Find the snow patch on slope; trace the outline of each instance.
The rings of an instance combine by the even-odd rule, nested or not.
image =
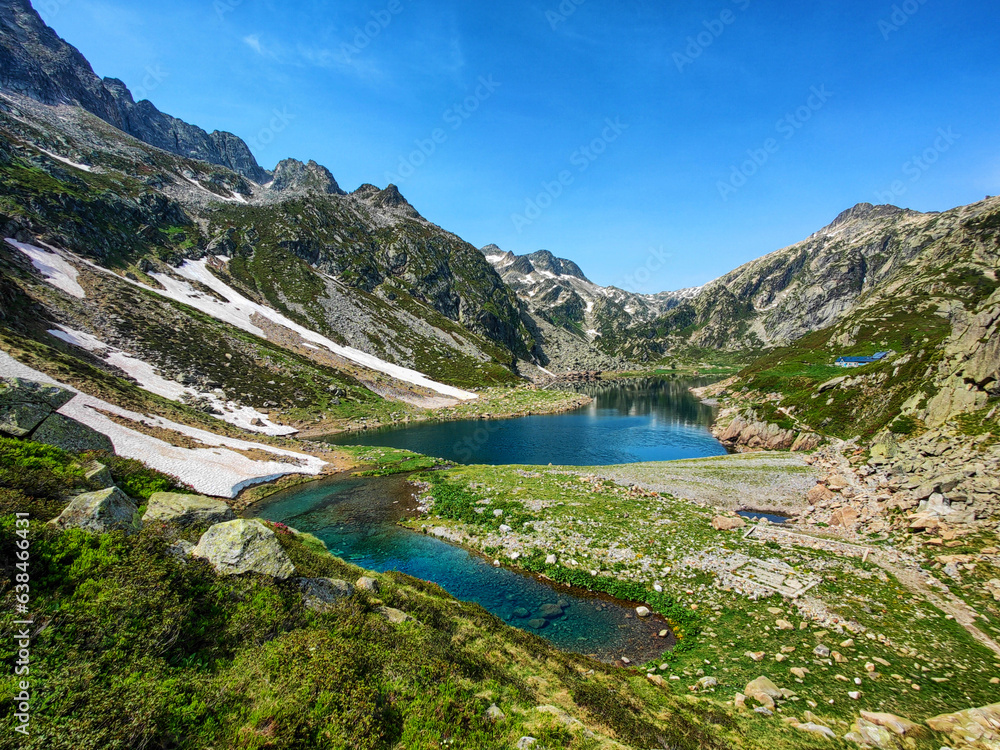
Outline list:
[[[159,273],[149,274],[164,287],[160,290],[144,286],[148,290],[194,307],[204,313],[255,335],[266,338],[265,332],[251,321],[255,315],[293,331],[306,341],[324,348],[352,362],[408,383],[424,387],[444,395],[464,400],[475,400],[476,394],[433,381],[420,372],[392,364],[365,352],[349,347],[340,346],[324,336],[302,326],[278,312],[244,297],[210,272],[206,259],[186,262],[174,271],[181,279]],[[188,281],[197,282],[210,289],[225,300],[198,291]]]
[[[77,281],[78,271],[73,265],[57,254],[26,243],[22,243],[10,238],[5,238],[6,242],[26,255],[31,261],[34,266],[45,278],[47,282],[74,297],[82,299],[86,298],[86,294]]]
[[[104,343],[92,335],[59,325],[59,330],[51,329],[47,333],[68,343],[102,355],[105,362],[120,369],[135,379],[143,389],[173,401],[182,402],[186,398],[207,399],[219,413],[219,419],[249,431],[275,436],[295,434],[297,429],[272,423],[267,416],[253,408],[224,400],[213,393],[202,393],[195,389],[164,378],[158,374],[152,365]],[[262,424],[253,424],[256,420]]]
[[[38,150],[55,160],[67,165],[86,172],[92,172],[92,168],[91,166],[75,162],[44,149],[39,148]]]
[[[83,393],[19,362],[5,352],[0,351],[0,377],[17,377],[62,387],[78,394],[58,412],[94,429],[110,438],[118,455],[139,460],[155,469],[174,475],[200,493],[212,496],[234,498],[243,488],[292,474],[319,475],[327,463],[319,458],[266,445],[216,435],[207,431],[182,425],[160,417],[152,417],[120,408],[102,400]],[[180,447],[118,424],[100,411],[183,435],[205,444],[205,448],[188,448]],[[236,451],[263,451],[295,462],[255,460]]]

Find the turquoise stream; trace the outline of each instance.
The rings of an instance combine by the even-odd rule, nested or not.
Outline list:
[[[251,512],[268,520],[280,522],[321,538],[334,554],[369,570],[394,570],[436,583],[458,599],[475,602],[516,627],[533,630],[559,647],[611,661],[625,656],[638,664],[659,657],[673,642],[657,636],[667,626],[661,618],[638,618],[635,604],[563,586],[499,566],[461,547],[400,527],[397,521],[415,512],[414,493],[404,476],[377,478],[336,477],[297,487],[273,496]],[[566,414],[487,422],[453,422],[351,435],[338,440],[342,443],[400,447],[447,459],[471,463],[592,465],[722,455],[726,451],[709,433],[713,410],[689,395],[690,380],[642,380],[580,387],[595,398],[593,405]]]

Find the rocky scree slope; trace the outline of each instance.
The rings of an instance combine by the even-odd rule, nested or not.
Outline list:
[[[787,430],[808,430],[846,439],[857,436],[869,441],[885,427],[903,436],[938,427],[957,415],[989,412],[1000,395],[1000,291],[1000,200],[995,198],[923,219],[908,242],[920,245],[920,252],[855,300],[854,307],[833,325],[797,339],[793,344],[769,352],[740,373],[739,377],[716,388],[713,393],[724,395],[733,414],[754,410],[760,421],[775,423]],[[882,361],[847,370],[833,366],[837,357],[870,355],[880,350],[890,354]]]
[[[947,241],[947,235],[959,227],[952,214],[924,214],[892,206],[862,203],[842,213],[828,226],[803,241],[746,264],[702,288],[695,298],[674,307],[665,315],[631,332],[631,341],[644,341],[656,352],[661,354],[691,346],[752,352],[789,343],[810,332],[828,327],[847,315],[866,297],[880,290],[889,280],[912,271],[911,263],[924,254],[929,245]]]

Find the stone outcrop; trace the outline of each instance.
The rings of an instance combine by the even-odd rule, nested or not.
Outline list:
[[[114,446],[111,440],[105,435],[77,421],[58,413],[53,413],[32,432],[30,438],[34,441],[54,446],[70,452],[99,451],[114,453]]]
[[[738,516],[715,516],[712,521],[712,527],[717,530],[737,530],[746,527],[746,521],[742,518]]]
[[[236,516],[232,509],[225,503],[219,500],[203,496],[174,493],[158,492],[150,497],[146,512],[142,518],[143,524],[158,523],[165,523],[183,526],[196,526],[216,524],[234,520]]]
[[[239,519],[211,526],[202,536],[192,552],[193,556],[207,559],[218,572],[224,575],[238,575],[252,572],[282,580],[289,578],[294,574],[294,566],[280,544],[274,532],[258,520]]]
[[[51,415],[75,397],[73,392],[61,387],[43,384],[18,378],[0,379],[0,433],[13,437],[26,438]]]
[[[994,750],[1000,746],[1000,702],[992,705],[937,716],[927,720],[926,724],[935,731],[949,735],[953,743],[961,747],[979,750]]]
[[[303,595],[303,599],[306,607],[318,611],[345,598],[350,597],[354,592],[354,586],[344,580],[325,578],[301,578],[298,583]]]
[[[801,431],[782,428],[778,425],[759,419],[753,411],[743,412],[733,409],[726,409],[721,413],[718,421],[712,430],[716,437],[724,444],[730,447],[751,450],[792,450],[798,452],[814,450],[824,441],[822,437],[808,430]]]
[[[63,529],[77,528],[96,533],[106,533],[118,530],[133,534],[139,530],[136,522],[137,506],[126,494],[116,487],[78,495],[60,515],[49,523]]]
[[[61,448],[70,452],[99,451],[114,452],[114,446],[109,438],[93,429],[57,412],[74,398],[74,393],[68,389],[19,378],[0,379],[0,434],[27,439]]]

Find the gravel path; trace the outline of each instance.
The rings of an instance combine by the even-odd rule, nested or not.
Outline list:
[[[816,483],[820,476],[817,470],[805,463],[800,455],[786,453],[767,452],[740,454],[701,459],[587,468],[583,473],[590,473],[625,484],[634,484],[653,491],[662,492],[732,510],[753,510],[795,513],[808,506],[805,495]]]

